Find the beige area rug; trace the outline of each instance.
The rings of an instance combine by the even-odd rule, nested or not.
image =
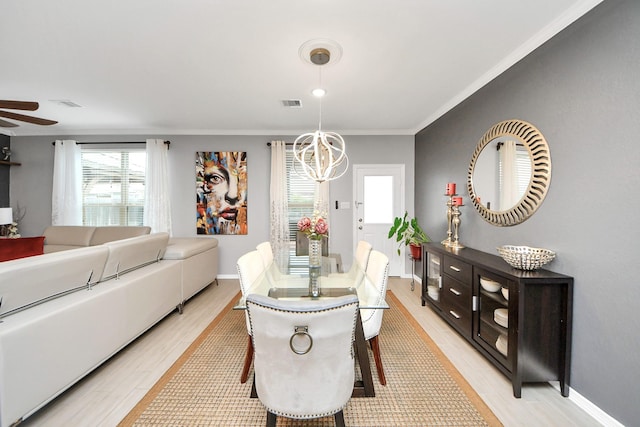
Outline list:
[[[344,411],[346,425],[351,426],[417,426],[500,426],[500,422],[394,295],[389,291],[386,298],[391,308],[385,312],[380,337],[381,352],[387,380],[386,387],[379,384],[372,355],[369,349],[376,394],[373,398],[352,398]],[[239,380],[242,368],[247,337],[244,312],[231,310],[235,297],[227,308],[212,322],[118,426],[262,426],[266,424],[266,411],[258,399],[250,399],[251,379],[244,385]],[[314,420],[298,421],[278,417],[277,426],[334,426],[333,416]]]

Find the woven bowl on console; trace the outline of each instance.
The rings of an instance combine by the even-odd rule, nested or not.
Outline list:
[[[515,268],[523,270],[535,270],[545,265],[554,259],[556,253],[550,250],[539,248],[533,248],[526,246],[521,246],[505,245],[497,248],[497,249],[502,258],[510,265]]]

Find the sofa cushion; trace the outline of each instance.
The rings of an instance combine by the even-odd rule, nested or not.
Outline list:
[[[92,246],[114,241],[150,234],[151,228],[147,226],[102,226],[96,228],[88,244]]]
[[[109,255],[102,274],[100,281],[105,281],[113,278],[162,259],[165,252],[169,237],[169,233],[156,233],[148,235],[140,236],[106,243],[102,245],[108,249]]]
[[[109,252],[107,248],[101,246],[93,248],[82,248],[77,250],[54,253],[42,256],[18,259],[0,263],[0,296],[3,300],[0,309],[0,318],[11,313],[65,294],[87,287],[88,284],[97,282],[103,270]]]
[[[43,236],[39,236],[37,237],[9,238],[0,238],[0,261],[5,261],[43,254],[43,245],[45,237]]]
[[[214,238],[199,238],[193,237],[191,238],[172,238],[170,239],[163,258],[174,260],[186,259],[203,252],[218,246],[218,240]]]
[[[45,229],[43,234],[45,237],[45,242],[44,253],[56,252],[62,250],[88,246],[95,231],[96,227],[92,226],[50,226]]]

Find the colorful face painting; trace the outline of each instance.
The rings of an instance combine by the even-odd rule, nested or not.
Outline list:
[[[224,234],[231,235],[247,235],[247,185],[246,152],[196,152],[196,222],[197,234],[212,235]]]

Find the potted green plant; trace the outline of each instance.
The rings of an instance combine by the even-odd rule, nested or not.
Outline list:
[[[406,211],[403,217],[396,217],[393,224],[388,233],[388,238],[394,238],[399,245],[397,251],[400,256],[402,245],[410,246],[412,257],[417,260],[421,259],[421,244],[432,241],[429,237],[422,229],[418,223],[417,219],[409,217]]]

